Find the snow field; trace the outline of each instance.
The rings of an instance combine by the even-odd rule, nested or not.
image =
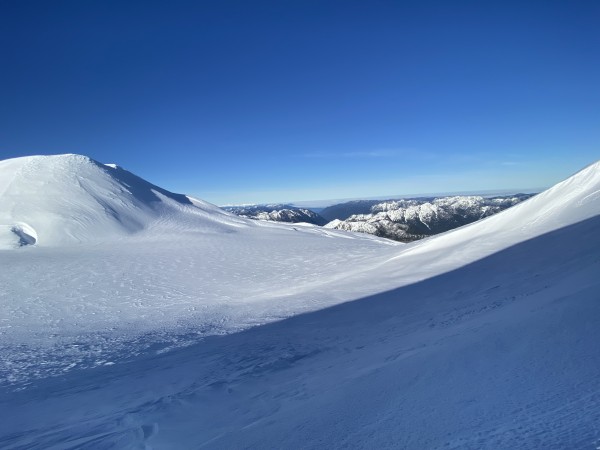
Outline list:
[[[367,236],[313,227],[254,222],[232,216],[205,202],[165,191],[116,166],[106,166],[76,154],[0,161],[0,373],[3,377],[0,394],[0,448],[478,448],[583,448],[599,445],[600,394],[598,333],[600,253],[600,161],[542,194],[487,219],[407,246]]]

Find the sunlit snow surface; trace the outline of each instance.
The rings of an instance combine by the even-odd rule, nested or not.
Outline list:
[[[0,350],[2,381],[0,396],[0,448],[535,448],[594,448],[600,444],[600,335],[597,324],[600,313],[600,166],[598,162],[548,191],[495,216],[448,233],[408,245],[315,227],[260,223],[232,216],[207,203],[164,191],[116,166],[105,166],[81,156],[67,155],[0,161]]]

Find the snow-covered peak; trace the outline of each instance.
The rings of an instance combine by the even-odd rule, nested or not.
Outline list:
[[[167,223],[173,231],[187,228],[202,229],[216,231],[242,223],[241,219],[235,218],[213,205],[162,189],[115,165],[102,164],[86,156],[71,154],[24,157],[0,161],[0,248],[8,248],[31,244],[50,246],[117,238],[150,229],[166,228]]]
[[[309,223],[315,225],[325,225],[326,221],[318,214],[308,209],[300,208],[284,204],[271,204],[259,205],[255,204],[253,205],[223,206],[223,209],[239,216],[258,220],[269,221],[293,223]]]

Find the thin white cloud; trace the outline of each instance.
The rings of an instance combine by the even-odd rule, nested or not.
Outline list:
[[[300,155],[304,158],[327,159],[334,159],[338,158],[349,159],[387,158],[393,158],[395,157],[419,154],[424,153],[413,150],[405,149],[380,149],[376,150],[354,151],[326,152],[309,152]]]

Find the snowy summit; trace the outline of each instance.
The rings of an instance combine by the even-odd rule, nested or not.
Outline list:
[[[202,201],[164,190],[123,169],[76,155],[23,157],[0,162],[0,426],[0,448],[482,448],[585,448],[599,445],[600,397],[598,326],[600,280],[600,161],[591,165],[548,190],[495,215],[448,232],[406,245],[354,232],[244,219]]]
[[[0,162],[0,246],[9,247],[35,243],[40,246],[55,246],[115,239],[146,231],[159,232],[167,230],[202,229],[222,231],[237,221],[213,205],[182,195],[172,193],[151,184],[114,164],[101,164],[85,156],[68,154],[68,155],[23,157]]]

